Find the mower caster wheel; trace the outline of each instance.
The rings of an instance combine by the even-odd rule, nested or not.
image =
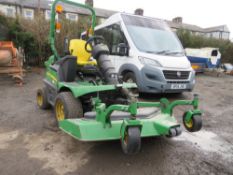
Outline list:
[[[194,132],[199,131],[202,127],[202,119],[200,115],[193,115],[190,120],[190,121],[187,122],[185,119],[186,113],[183,115],[183,123],[186,129],[190,132]]]
[[[37,105],[38,105],[40,109],[47,109],[51,106],[50,105],[47,98],[47,91],[45,87],[41,89],[38,89],[37,92],[37,98],[36,96],[37,100]]]
[[[122,149],[125,154],[136,154],[140,151],[141,147],[141,139],[140,128],[138,127],[129,127],[125,132],[124,139],[121,139],[121,143]]]

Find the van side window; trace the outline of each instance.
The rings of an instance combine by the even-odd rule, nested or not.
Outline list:
[[[213,50],[211,56],[217,56],[218,55],[218,51],[217,50]]]
[[[106,43],[111,53],[111,47],[110,49],[111,45],[111,40],[112,36],[111,38],[111,32],[109,27],[105,27],[107,28],[98,29],[100,30],[95,31],[95,35],[96,35],[104,37]]]
[[[110,52],[111,55],[119,55],[119,49],[118,47],[120,43],[125,43],[127,46],[128,44],[119,24],[115,24],[98,30],[94,32],[96,35],[100,35],[104,37],[105,40],[107,45],[108,45]]]

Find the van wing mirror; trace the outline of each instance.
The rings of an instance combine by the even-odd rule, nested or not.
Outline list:
[[[123,43],[119,43],[118,45],[118,49],[116,50],[118,50],[118,54],[121,56],[127,56],[129,51],[129,48],[127,44]]]

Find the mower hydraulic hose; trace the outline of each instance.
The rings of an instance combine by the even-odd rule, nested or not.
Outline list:
[[[97,63],[99,67],[100,71],[104,77],[105,81],[109,84],[113,84],[115,85],[119,84],[118,75],[113,64],[112,63],[110,58],[109,57],[109,50],[107,46],[103,44],[98,44],[94,46],[92,52],[93,57],[97,60]],[[134,102],[136,102],[136,98],[133,96],[132,95],[128,89],[122,88],[121,89],[121,93],[127,97],[131,103]]]

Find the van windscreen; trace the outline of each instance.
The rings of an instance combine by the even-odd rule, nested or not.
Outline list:
[[[145,27],[155,29],[166,30],[166,29],[168,30],[169,29],[167,25],[166,25],[164,21],[160,20],[145,18],[135,16],[123,15],[122,16],[123,20],[126,25],[130,25],[137,26]]]
[[[138,49],[139,50],[143,52],[164,55],[168,55],[183,56],[184,54],[183,48],[180,42],[177,37],[170,29],[166,23],[162,20],[154,19],[150,18],[146,18],[139,16],[134,16],[122,14],[122,18],[124,23],[133,42]]]

